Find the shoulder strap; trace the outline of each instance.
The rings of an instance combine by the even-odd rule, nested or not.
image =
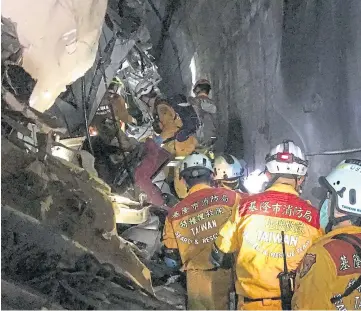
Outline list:
[[[348,243],[352,245],[356,251],[356,253],[361,259],[361,239],[353,235],[344,233],[342,233],[332,237],[332,239],[341,240]],[[347,288],[343,294],[335,297],[331,298],[331,303],[334,303],[338,301],[343,298],[348,296],[361,285],[361,274],[356,281],[349,287]]]
[[[156,98],[155,100],[153,112],[153,118],[159,118],[158,110],[158,106],[161,104],[161,100],[160,98]]]

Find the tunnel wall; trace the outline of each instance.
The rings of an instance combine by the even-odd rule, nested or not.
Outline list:
[[[264,158],[270,147],[286,138],[292,139],[309,153],[316,153],[322,151],[361,147],[361,0],[311,0],[305,1],[239,0],[189,0],[181,1],[173,17],[169,31],[157,61],[163,80],[161,87],[165,93],[183,92],[190,95],[192,82],[202,77],[209,78],[213,86],[212,95],[218,106],[223,126],[219,133],[225,149],[245,159],[251,170],[264,167]],[[304,190],[306,196],[316,203],[317,179],[320,174],[325,174],[344,157],[361,157],[361,152],[347,155],[321,156],[309,156],[310,164],[308,181]],[[159,17],[149,5],[146,17],[156,51],[158,47],[162,24]],[[168,1],[152,1],[162,17],[166,15]]]

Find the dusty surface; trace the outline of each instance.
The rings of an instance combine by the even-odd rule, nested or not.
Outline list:
[[[134,252],[135,248],[129,245],[127,241],[118,236],[116,232],[114,212],[109,196],[110,190],[108,185],[78,167],[48,155],[45,159],[36,154],[29,153],[19,146],[2,137],[2,269],[2,279],[21,287],[25,286],[40,292],[48,298],[50,303],[55,303],[69,309],[115,309],[168,309],[173,307],[156,299],[151,279],[151,272],[142,262]],[[41,298],[26,294],[24,288],[24,295],[29,298],[28,306],[42,302]],[[8,292],[6,298],[7,304],[15,299]]]

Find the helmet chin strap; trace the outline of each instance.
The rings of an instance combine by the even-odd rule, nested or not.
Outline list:
[[[337,200],[335,194],[336,193],[332,193],[331,203],[330,210],[330,216],[329,221],[325,229],[325,232],[328,233],[331,231],[334,226],[336,226],[341,223],[348,220],[352,220],[353,218],[354,217],[350,215],[346,215],[339,217],[335,217],[336,204]]]
[[[343,222],[348,220],[352,220],[352,216],[348,215],[343,216],[336,218],[335,218],[333,214],[329,220],[329,223],[327,225],[325,229],[325,232],[328,233],[332,230],[333,227]]]
[[[298,182],[302,176],[296,176],[296,181],[295,179],[296,184],[295,185],[295,189],[298,193],[302,194],[303,190],[304,181],[300,184],[298,184]],[[306,176],[307,175],[303,176],[306,177]]]
[[[240,179],[235,179],[237,180],[228,181],[230,180],[225,180],[221,181],[221,185],[222,185],[230,189],[235,190],[239,188],[240,184]]]

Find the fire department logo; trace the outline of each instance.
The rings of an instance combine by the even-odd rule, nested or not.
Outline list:
[[[309,272],[312,267],[316,262],[316,255],[314,254],[306,254],[302,262],[300,272],[300,278],[302,278]]]

